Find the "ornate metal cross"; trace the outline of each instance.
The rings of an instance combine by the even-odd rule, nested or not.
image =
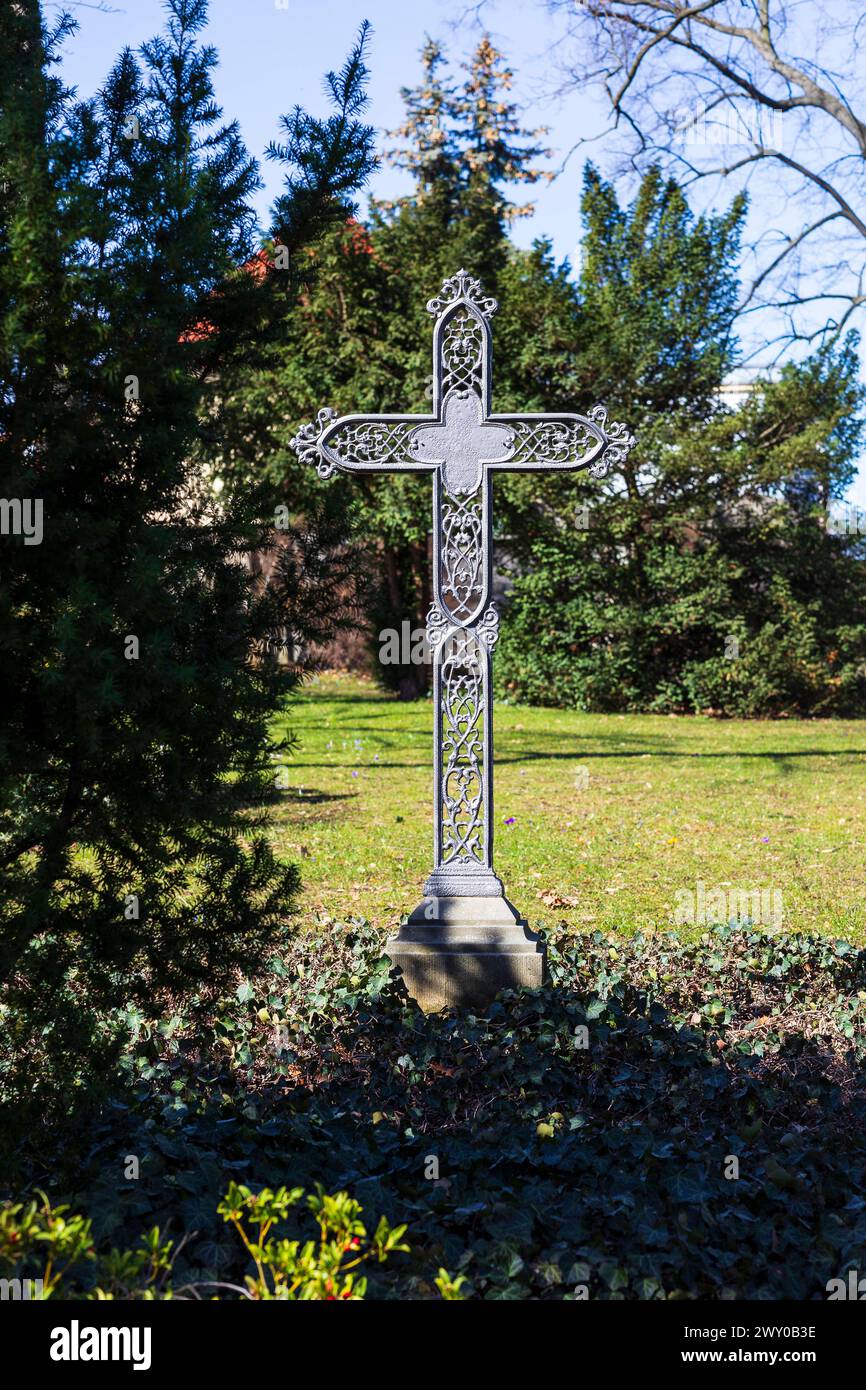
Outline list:
[[[498,636],[498,613],[491,599],[492,565],[491,485],[495,471],[589,470],[594,477],[603,477],[611,463],[623,461],[633,441],[622,423],[608,425],[603,405],[588,414],[492,414],[491,409],[492,347],[490,321],[498,305],[461,269],[426,306],[434,318],[432,412],[428,415],[337,415],[332,409],[320,409],[316,423],[303,425],[291,444],[302,461],[315,463],[320,477],[329,478],[336,468],[358,473],[409,471],[433,474],[433,602],[426,624],[433,660],[434,746],[434,867],[425,884],[425,899],[387,947],[393,962],[401,967],[411,993],[427,1007],[484,1001],[505,985],[542,983],[545,950],[506,898],[493,864],[492,712],[491,653]]]

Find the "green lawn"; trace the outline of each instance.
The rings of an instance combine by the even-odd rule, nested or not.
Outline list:
[[[866,724],[862,721],[720,721],[699,717],[594,715],[497,704],[494,720],[496,754],[495,863],[509,896],[535,926],[564,921],[578,930],[670,927],[683,890],[774,890],[781,895],[784,927],[865,941],[863,824],[866,789]],[[279,727],[297,735],[298,745],[287,763],[290,784],[275,809],[274,837],[280,851],[299,860],[304,878],[303,907],[335,916],[362,914],[381,927],[393,927],[419,900],[431,856],[431,702],[400,703],[360,679],[325,674],[292,700]]]

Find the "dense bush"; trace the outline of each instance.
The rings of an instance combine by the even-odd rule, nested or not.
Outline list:
[[[512,702],[592,711],[712,713],[733,717],[814,716],[856,716],[866,711],[866,574],[854,556],[823,557],[825,589],[812,592],[821,558],[813,552],[832,549],[836,538],[822,537],[814,521],[805,524],[814,534],[793,542],[783,519],[772,536],[772,523],[722,544],[715,540],[687,554],[667,535],[634,559],[618,561],[619,598],[604,592],[604,543],[597,548],[578,533],[535,543],[533,567],[519,577],[508,601],[494,672],[498,696]],[[801,573],[795,572],[802,556],[810,556]],[[596,514],[599,530],[607,524],[600,510]],[[773,546],[788,553],[770,555]],[[754,547],[752,559],[740,555]]]
[[[729,410],[719,390],[738,362],[733,323],[742,204],[717,217],[695,217],[678,185],[650,171],[630,206],[621,206],[614,189],[589,168],[585,174],[581,275],[575,294],[571,410],[601,399],[636,435],[636,446],[603,483],[578,475],[498,483],[498,516],[515,582],[505,614],[495,674],[499,696],[530,703],[598,710],[714,711],[732,716],[845,715],[866,713],[866,541],[855,529],[837,535],[827,521],[853,479],[863,426],[857,343],[853,336],[754,382],[743,403]]]

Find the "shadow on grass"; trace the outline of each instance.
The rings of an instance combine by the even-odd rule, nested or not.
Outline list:
[[[333,793],[313,788],[290,787],[286,788],[271,787],[260,798],[260,804],[275,805],[290,803],[296,805],[351,801],[357,798],[358,792]],[[293,763],[292,768],[302,765]]]
[[[695,761],[730,760],[764,760],[782,764],[788,761],[806,758],[851,758],[866,757],[866,748],[860,749],[814,749],[794,751],[737,752],[733,751],[705,752],[679,752],[666,749],[650,755],[671,760]],[[591,751],[580,747],[568,752],[528,751],[515,754],[494,752],[494,766],[503,766],[537,762],[587,762],[602,759],[623,760],[644,758],[647,753],[639,751]],[[392,759],[380,753],[379,760],[372,766],[383,769],[404,769],[428,766],[431,760],[425,748],[425,754],[414,761]],[[326,769],[333,773],[334,762],[298,759],[291,763],[292,768]],[[365,769],[370,766],[365,763],[361,763]]]

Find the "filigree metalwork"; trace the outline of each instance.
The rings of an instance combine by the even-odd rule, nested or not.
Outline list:
[[[534,424],[526,419],[515,422],[513,451],[507,467],[581,467],[587,464],[603,443],[603,436],[580,421],[552,419]]]
[[[365,419],[361,417],[346,417],[326,432],[322,442],[324,455],[331,465],[360,470],[367,469],[378,471],[389,468],[401,469],[412,464],[414,458],[412,443],[418,421],[411,417],[407,419]]]
[[[629,452],[636,442],[634,436],[628,432],[628,427],[622,422],[613,422],[607,425],[607,410],[604,405],[598,404],[590,410],[588,418],[597,425],[605,441],[604,452],[590,464],[589,470],[592,476],[599,479],[605,476],[611,467],[622,466],[625,462]]]
[[[484,751],[483,726],[485,715],[485,683],[475,633],[459,628],[448,638],[440,667],[442,713],[442,810],[441,865],[485,865]]]
[[[303,424],[291,441],[290,447],[295,451],[301,463],[314,463],[320,477],[327,478],[331,476],[336,465],[327,461],[322,457],[319,446],[322,435],[327,427],[336,417],[336,411],[330,407],[323,407],[318,411],[316,421]]]
[[[475,630],[477,639],[483,643],[488,652],[492,651],[498,641],[499,631],[499,614],[494,604],[490,604],[481,617]]]
[[[426,641],[432,653],[436,652],[444,640],[454,629],[455,625],[444,611],[435,604],[429,609],[426,619]],[[498,641],[500,620],[498,610],[494,604],[489,604],[473,630],[478,643],[488,652],[492,651]]]
[[[473,314],[460,308],[447,319],[443,330],[441,343],[442,363],[442,392],[446,397],[450,391],[473,391],[480,396],[485,342],[482,322]]]
[[[315,463],[321,476],[329,477],[337,467],[349,472],[426,471],[434,476],[434,599],[427,618],[427,638],[433,655],[435,740],[434,888],[435,893],[494,895],[503,892],[492,866],[492,753],[490,665],[500,622],[491,598],[491,480],[498,470],[533,471],[586,468],[596,478],[623,464],[634,441],[623,423],[608,423],[605,407],[596,405],[586,416],[570,413],[499,415],[491,414],[491,319],[497,304],[464,269],[448,279],[427,307],[435,317],[432,412],[428,415],[335,416],[333,410],[320,410],[316,422],[301,426],[292,443],[301,461]]]
[[[483,499],[479,492],[467,498],[454,498],[446,493],[443,497],[440,512],[440,561],[439,588],[441,600],[452,622],[462,624],[469,621],[477,609],[484,593],[484,572],[485,548]]]
[[[432,653],[435,653],[450,630],[452,625],[447,615],[438,605],[434,604],[429,609],[426,619],[426,639]]]
[[[434,318],[438,318],[454,301],[463,300],[472,303],[485,318],[490,318],[496,313],[498,305],[495,299],[485,294],[479,280],[471,277],[464,269],[460,269],[454,276],[446,278],[438,295],[427,302],[426,309]]]

